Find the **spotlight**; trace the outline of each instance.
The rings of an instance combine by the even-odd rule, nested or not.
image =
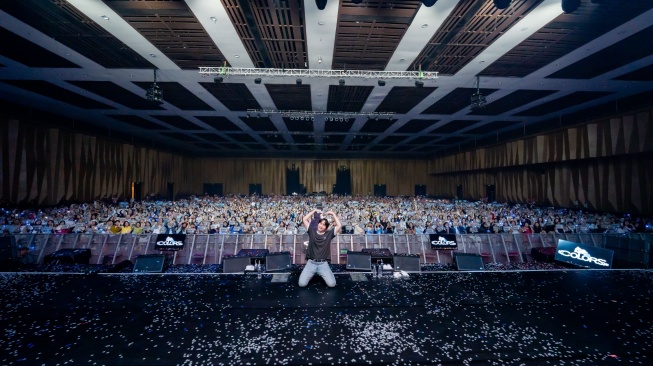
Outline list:
[[[568,14],[572,13],[576,10],[577,10],[580,5],[580,0],[562,0],[561,4],[563,12]]]
[[[438,0],[422,0],[423,5],[427,7],[429,7],[433,6],[436,2]]]
[[[423,81],[417,80],[415,82],[415,86],[419,88],[423,87],[424,85]]]
[[[340,79],[339,81],[339,85],[342,86],[346,85],[345,84],[345,80],[344,79]]]
[[[378,80],[378,86],[385,86],[386,82],[383,80]]]
[[[327,4],[327,0],[316,0],[316,5],[319,10],[324,10]]]
[[[314,116],[311,116],[310,119],[310,121],[314,121]]]
[[[509,7],[511,3],[511,0],[494,0],[494,4],[496,8],[501,10],[505,9]]]
[[[290,120],[295,120],[295,118],[296,117],[292,116],[291,115]]]
[[[262,79],[260,78],[255,78],[254,80],[255,84],[261,84]]]
[[[297,78],[296,80],[296,84],[299,85],[303,84],[302,83],[302,79],[301,78]]]
[[[215,77],[214,80],[215,83],[222,83],[223,81],[223,77],[219,76],[217,77]]]

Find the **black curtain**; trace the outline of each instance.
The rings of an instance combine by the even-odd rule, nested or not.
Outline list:
[[[463,198],[463,186],[462,184],[458,184],[457,186],[456,184],[456,199],[462,200]]]
[[[300,181],[300,170],[293,165],[292,167],[287,169],[286,180],[286,195],[290,195],[294,193],[300,194],[303,190]]]
[[[495,185],[491,184],[487,184],[489,185],[486,185],[486,195],[488,199],[488,202],[492,202],[496,201],[496,189]]]
[[[415,196],[426,196],[426,185],[415,185],[415,189],[414,192]]]
[[[216,195],[219,196],[223,196],[223,184],[221,183],[204,183],[203,186],[203,193],[212,196]]]
[[[170,200],[174,200],[174,183],[169,183],[171,182],[167,183],[167,199]]]
[[[351,195],[351,170],[343,167],[340,167],[337,172],[336,179],[336,183],[333,190],[333,193],[341,195]]]
[[[249,186],[249,194],[251,195],[255,194],[260,195],[262,195],[262,184],[258,183],[250,183]]]
[[[386,185],[384,184],[375,184],[374,187],[374,196],[377,197],[385,197],[386,195]]]
[[[133,197],[136,202],[140,202],[142,199],[143,182],[135,182],[133,183],[134,187],[134,197]]]

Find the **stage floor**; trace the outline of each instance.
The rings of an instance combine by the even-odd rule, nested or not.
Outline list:
[[[365,274],[336,274],[337,287],[329,288],[317,277],[305,289],[297,286],[298,272],[272,276],[205,274],[98,274],[0,273],[1,300],[0,323],[4,329],[0,342],[2,365],[287,365],[477,364],[554,365],[653,364],[652,290],[653,272],[644,270],[556,270],[552,271],[459,272],[425,272],[401,279],[388,277],[377,279]]]

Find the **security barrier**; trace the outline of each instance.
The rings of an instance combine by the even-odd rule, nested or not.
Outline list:
[[[332,241],[331,256],[331,264],[346,264],[346,251],[360,251],[364,248],[387,248],[395,254],[419,255],[421,263],[452,263],[454,252],[472,253],[480,255],[485,263],[520,263],[531,261],[531,249],[541,247],[554,247],[559,239],[610,249],[617,237],[625,248],[638,242],[638,250],[643,251],[642,258],[649,258],[651,245],[653,238],[653,234],[631,234],[615,235],[582,233],[584,234],[472,234],[456,235],[458,246],[456,250],[435,250],[431,248],[429,235],[367,234],[358,235],[340,234]],[[61,249],[91,249],[92,256],[89,263],[94,264],[115,264],[127,260],[134,261],[137,256],[144,254],[161,254],[155,247],[157,234],[132,235],[92,234],[22,234],[14,235],[17,245],[28,247],[33,255],[37,256],[37,263],[42,263],[45,256]],[[242,234],[198,234],[187,236],[182,250],[170,252],[173,257],[173,264],[210,264],[221,263],[224,256],[237,254],[240,249],[267,249],[271,252],[291,252],[293,264],[304,264],[308,235]]]

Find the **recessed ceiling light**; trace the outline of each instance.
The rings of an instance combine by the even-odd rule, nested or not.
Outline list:
[[[237,58],[241,57],[237,54],[233,56],[236,58]]]
[[[109,20],[111,18],[107,17],[109,16],[103,15],[100,17],[105,20]]]
[[[402,58],[398,61],[403,62],[406,60],[403,58]]]
[[[212,16],[211,18],[210,16],[210,20],[214,22],[215,24],[217,22],[217,18]]]
[[[420,27],[425,28],[429,27],[428,26],[428,24],[424,24]]]
[[[322,20],[319,20],[318,23],[318,25],[323,25],[326,23]]]
[[[149,57],[156,57],[156,55],[152,53],[148,54],[151,56]]]

